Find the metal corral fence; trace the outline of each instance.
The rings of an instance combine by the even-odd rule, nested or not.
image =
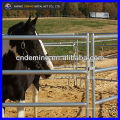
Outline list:
[[[44,43],[44,46],[49,47],[71,47],[72,45],[73,49],[73,65],[71,66],[54,66],[54,69],[65,68],[72,68],[70,69],[76,70],[80,68],[84,69],[87,67],[82,67],[78,65],[78,59],[76,60],[75,61],[75,57],[78,57],[79,53],[78,52],[78,48],[82,46],[85,46],[86,42],[81,40],[80,41],[78,40],[74,40],[71,42],[56,42]],[[103,43],[105,42],[116,41],[118,40],[115,36],[114,38],[110,38],[100,39],[96,41],[93,42],[98,43],[102,43],[100,44],[95,45],[97,44],[94,45],[100,47],[101,47],[101,56],[103,56],[104,51],[104,47],[109,46],[107,47],[115,46],[115,47],[118,45],[107,45]],[[74,81],[74,86],[78,86],[78,80],[79,78],[80,80],[80,84],[79,86],[81,86],[82,80],[87,79],[84,77],[79,77],[74,75],[71,77],[51,77],[48,79],[68,79],[68,86],[70,86],[70,79],[73,79]],[[111,81],[117,82],[117,80],[109,79],[100,79],[96,78],[95,80],[100,80],[109,81],[113,82]],[[117,58],[117,56],[115,55],[108,55],[104,56],[104,58]],[[107,35],[114,34],[118,34],[116,33],[95,33],[98,34],[103,34]],[[67,33],[67,35],[76,35],[73,33]],[[59,33],[58,33],[59,35],[61,34]],[[61,57],[63,56],[58,56]],[[89,42],[91,42],[90,40]],[[65,34],[66,36],[66,33]]]
[[[117,99],[118,97],[118,95],[117,95],[110,97],[98,100],[99,101],[96,101],[95,94],[95,73],[103,72],[113,70],[117,70],[118,68],[119,67],[115,66],[105,68],[95,69],[95,60],[91,60],[91,73],[92,87],[92,117],[95,117],[96,113],[95,114],[96,109],[95,111],[95,105],[107,102],[113,100]],[[91,54],[94,58],[95,54],[95,39],[97,42],[97,39],[108,38],[118,38],[118,34],[106,34],[108,35],[104,34],[94,34],[93,32],[92,36],[91,47],[91,53],[93,54]]]
[[[84,102],[76,102],[62,103],[64,102],[58,103],[3,103],[2,106],[5,107],[71,107],[86,106],[86,117],[89,117],[89,81],[91,78],[92,82],[92,117],[95,117],[95,105],[98,104],[112,100],[117,99],[118,97],[117,95],[112,97],[107,98],[99,100],[100,101],[95,101],[95,73],[107,71],[112,70],[117,70],[117,66],[110,67],[106,68],[95,69],[95,60],[93,59],[91,60],[87,59],[86,62],[86,69],[84,70],[3,70],[3,75],[13,75],[20,74],[18,75],[33,74],[85,74],[86,76],[86,101]],[[26,36],[18,35],[14,36],[10,35],[11,36],[5,35],[3,35],[3,40],[35,40],[42,39],[40,40],[49,39],[71,39],[76,41],[82,38],[85,40],[86,46],[86,55],[89,59],[89,43],[91,43],[91,54],[94,58],[95,50],[95,42],[94,40],[98,38],[111,38],[112,41],[114,37],[115,39],[119,36],[116,34],[97,34],[91,33],[92,39],[93,40],[89,41],[90,37],[89,38],[89,33],[85,33],[87,34],[77,35],[53,34],[40,34],[36,36],[30,35],[31,36]]]

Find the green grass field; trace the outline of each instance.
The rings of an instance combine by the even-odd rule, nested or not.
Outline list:
[[[97,33],[95,32],[100,33],[117,32],[117,20],[112,20],[98,19],[80,18],[47,18],[43,19],[39,19],[36,26],[37,33]],[[50,55],[62,55],[73,54],[73,47],[47,47],[47,50]],[[8,29],[8,28],[17,23],[21,21],[25,21],[24,22],[28,19],[24,20],[26,19],[21,20],[23,19],[17,20],[14,19],[10,20],[3,20],[3,34],[7,33]],[[79,53],[81,54],[85,54],[85,48],[82,44],[79,48]],[[44,40],[44,42],[54,42],[65,41],[69,41],[67,40]],[[108,51],[109,50],[117,49],[114,47],[105,47],[104,49]],[[101,49],[100,47],[96,47],[96,53],[99,54]],[[116,44],[116,42],[109,42],[108,44]],[[104,42],[104,44],[107,44],[107,43]],[[73,40],[68,40],[71,41]]]

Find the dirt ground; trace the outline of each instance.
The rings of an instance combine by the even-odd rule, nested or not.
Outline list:
[[[86,92],[85,87],[85,79],[78,79],[77,82],[78,80],[77,86],[74,86],[74,80],[72,79],[69,80],[70,82],[69,87],[68,85],[68,79],[47,79],[45,80],[40,80],[39,103],[40,102],[85,102],[85,96]],[[77,118],[86,117],[85,115],[85,111],[86,111],[85,107],[37,107],[37,117],[46,118]],[[95,88],[96,92],[95,91],[96,99],[97,100],[109,97],[117,94],[117,82],[104,81],[100,81],[96,80]],[[96,117],[106,117],[104,118],[111,117],[117,117],[118,115],[117,104],[117,100],[115,100],[113,101],[107,102],[103,104],[97,105],[96,106]],[[113,70],[115,71],[111,71],[99,73],[96,74],[95,78],[109,79],[113,80],[117,80],[117,70]],[[117,59],[107,59],[107,58],[103,60],[105,61],[96,61],[96,67],[108,67],[117,65]],[[7,107],[5,111],[5,117],[17,117],[17,110],[18,109],[14,108]],[[26,95],[26,102],[32,102],[33,100],[33,90],[34,88],[31,84],[31,87],[27,90]],[[30,117],[30,118],[34,117],[34,108],[32,107],[26,107],[25,110],[25,117]],[[92,117],[91,94],[91,80],[90,82],[89,88],[90,100],[90,110],[89,117]],[[61,75],[55,74],[50,77],[71,76],[73,75]],[[79,63],[79,66],[84,66],[84,64]],[[81,76],[83,77],[85,75],[75,75],[77,76]],[[9,100],[7,100],[7,102],[12,102]]]

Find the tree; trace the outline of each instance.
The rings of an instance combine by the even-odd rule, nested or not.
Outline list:
[[[20,17],[22,17],[20,18],[25,17],[25,15],[23,11],[24,10],[18,10],[18,14],[17,12],[19,18]]]
[[[6,11],[6,15],[9,19],[10,15],[9,11]]]
[[[80,3],[79,6],[80,15],[84,16],[83,15],[87,17],[89,16],[89,12],[91,11],[91,7],[90,7],[89,3]],[[80,17],[81,17],[82,16],[80,16]]]
[[[64,7],[62,12],[64,16],[77,16],[79,12],[78,8],[78,4],[76,3],[66,3],[65,2]]]
[[[104,3],[104,10],[103,8],[104,12],[108,12],[110,15],[110,19],[117,19],[118,17],[118,12],[117,14],[118,9],[117,11],[117,5],[114,3]]]
[[[61,14],[60,10],[50,10],[50,16],[55,17],[60,17],[61,15]]]
[[[6,14],[7,16],[6,10],[3,10],[3,15],[2,13],[3,17],[7,17]]]
[[[29,16],[30,15],[33,17],[37,16],[36,15],[36,10],[30,10],[29,12]]]
[[[50,15],[50,11],[48,10],[43,10],[42,12],[42,16],[47,17],[51,16]]]
[[[89,3],[85,2],[83,3],[61,3],[62,8],[59,10],[47,10],[43,9],[39,10],[3,10],[3,17],[28,17],[30,15],[33,17],[37,16],[35,15],[41,16],[45,16],[43,17],[48,16],[46,17],[50,16],[54,16],[58,17],[63,16],[67,16],[72,17],[70,16],[81,17],[89,17],[89,13],[92,12],[108,12],[110,15],[110,19],[117,19],[118,15],[117,10],[118,12],[117,7],[118,9],[117,3],[113,3],[101,2]]]
[[[103,8],[103,3],[101,2],[97,3],[99,2],[95,3],[89,3],[89,7],[91,8],[91,12],[102,12]]]

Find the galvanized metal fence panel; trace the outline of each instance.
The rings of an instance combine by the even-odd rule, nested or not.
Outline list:
[[[84,106],[82,105],[86,106],[86,117],[89,117],[89,77],[87,76],[88,70],[88,61],[87,63],[86,70],[3,70],[3,75],[18,75],[35,74],[84,74],[82,73],[86,74],[86,102],[80,103],[81,102],[77,103],[72,102],[74,103],[4,103],[1,105],[6,106],[12,106],[10,107],[14,106],[19,107],[21,106],[25,107],[30,106],[34,106],[39,107],[37,106],[48,107],[56,107],[54,106],[59,107],[65,107],[80,106]],[[89,33],[88,33],[84,35],[48,35],[50,34],[43,35],[31,36],[15,35],[17,36],[12,35],[8,36],[9,35],[3,35],[3,40],[35,40],[42,39],[40,40],[47,39],[72,39],[77,40],[82,38],[86,39],[86,44],[87,46],[85,47],[89,47]],[[86,49],[87,55],[88,57],[89,55],[89,48]]]
[[[10,75],[8,74],[14,75],[19,74],[17,75],[35,74],[86,74],[86,102],[80,103],[82,102],[74,103],[76,102],[68,103],[3,103],[2,105],[5,107],[9,106],[13,107],[14,106],[19,107],[17,106],[26,107],[30,106],[33,107],[33,106],[40,107],[69,107],[86,106],[86,117],[89,117],[89,80],[92,79],[92,117],[95,117],[95,105],[98,104],[99,104],[119,98],[118,97],[117,95],[99,100],[97,101],[95,101],[95,73],[108,71],[111,70],[117,70],[118,66],[114,66],[106,68],[95,69],[95,60],[90,60],[88,59],[86,62],[86,69],[84,70],[3,70],[3,75]],[[9,35],[3,35],[3,40],[24,40],[35,40],[42,39],[40,40],[49,39],[68,39],[77,40],[83,38],[87,41],[83,42],[77,42],[80,43],[86,43],[86,56],[89,58],[89,43],[91,43],[91,54],[94,58],[95,54],[95,43],[99,42],[108,41],[115,41],[119,38],[118,37],[117,33],[105,33],[107,34],[101,33],[95,33],[97,34],[92,33],[92,39],[93,40],[89,41],[89,33],[81,35],[69,34],[40,34],[36,36],[27,36],[15,35],[17,36],[12,35],[8,36]],[[44,44],[47,46],[59,46],[60,43],[61,45],[62,46],[74,46],[70,44],[74,42],[63,42],[65,43],[60,42],[56,44]],[[106,38],[105,40],[96,40],[94,39],[99,39],[97,38]],[[107,39],[108,37],[109,38],[111,39]],[[90,73],[91,71],[91,75]],[[71,78],[73,78],[72,76]]]
[[[97,101],[96,102],[95,93],[95,73],[108,71],[113,70],[117,70],[118,68],[119,67],[115,66],[104,68],[95,69],[95,61],[93,58],[91,61],[91,72],[92,86],[92,117],[95,118],[96,116],[96,106],[94,105],[104,103],[109,101],[114,100],[118,98],[118,95],[112,96],[107,98],[101,99]],[[102,34],[96,34],[92,33],[91,49],[91,53],[94,59],[95,53],[95,41],[98,41],[94,39],[103,38],[115,38],[116,39],[117,38],[118,40],[118,34],[111,34],[113,35],[109,34],[108,35]]]

